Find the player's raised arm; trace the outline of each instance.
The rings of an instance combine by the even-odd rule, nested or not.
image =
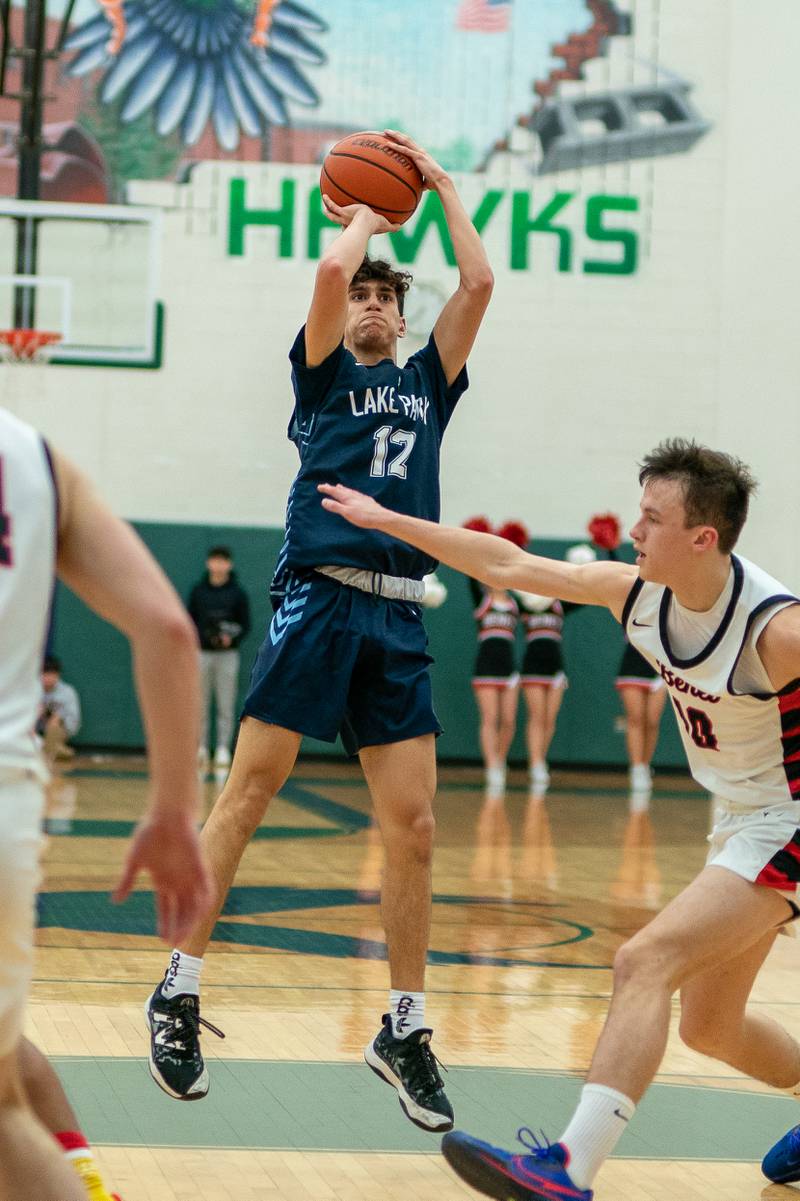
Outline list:
[[[444,563],[495,588],[521,590],[576,603],[607,606],[619,620],[629,592],[639,573],[634,566],[615,562],[596,562],[579,566],[526,553],[505,539],[460,528],[449,527],[407,516],[388,510],[369,497],[341,485],[321,484],[318,490],[324,494],[322,505],[359,527],[375,529],[415,546]]]
[[[392,130],[385,130],[386,136],[395,142],[413,160],[423,176],[426,187],[438,193],[444,210],[460,275],[458,288],[445,305],[434,327],[434,337],[448,385],[454,381],[466,362],[492,294],[494,280],[492,271],[481,240],[460,199],[450,176],[431,156],[406,135]]]
[[[347,313],[348,291],[352,279],[365,256],[369,239],[373,235],[398,228],[363,204],[341,207],[323,195],[323,204],[327,217],[344,227],[342,233],[324,253],[317,268],[314,290],[305,328],[306,366],[312,368],[319,365],[336,349],[343,337]]]

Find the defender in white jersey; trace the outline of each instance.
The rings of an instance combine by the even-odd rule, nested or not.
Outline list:
[[[17,1059],[31,968],[45,771],[33,731],[39,705],[41,663],[55,570],[80,597],[130,637],[151,755],[152,802],[130,845],[115,897],[122,901],[142,868],[150,871],[157,896],[160,933],[171,943],[185,934],[209,903],[210,889],[197,834],[198,801],[195,754],[199,699],[194,629],[170,585],[133,532],[101,504],[84,478],[66,461],[52,453],[34,430],[0,408],[0,1201],[87,1201],[84,1185],[59,1153],[55,1142],[29,1109]]]
[[[706,868],[679,896],[616,953],[613,1000],[576,1113],[557,1143],[541,1146],[524,1131],[525,1154],[511,1153],[455,1131],[443,1139],[443,1154],[465,1181],[491,1197],[520,1201],[590,1201],[593,1176],[613,1149],[660,1064],[668,1033],[671,996],[681,990],[681,1034],[686,1044],[776,1088],[800,1087],[800,1046],[777,1022],[745,1008],[756,976],[779,930],[800,913],[795,899],[800,872],[800,605],[794,594],[753,565],[732,555],[755,484],[746,466],[727,455],[678,439],[663,442],[643,462],[641,514],[630,533],[637,553],[636,566],[606,561],[577,566],[532,556],[486,534],[443,527],[386,511],[373,501],[338,485],[321,485],[325,507],[358,525],[393,535],[494,588],[519,589],[577,603],[604,605],[625,625],[628,637],[661,673],[677,713],[693,775],[716,794],[721,808]],[[775,1156],[785,1172],[787,1155]]]

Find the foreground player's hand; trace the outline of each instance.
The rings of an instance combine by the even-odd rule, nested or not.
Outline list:
[[[158,935],[170,946],[180,945],[200,919],[208,913],[213,901],[211,878],[201,851],[198,830],[190,817],[182,818],[172,814],[167,818],[147,815],[135,830],[129,846],[121,878],[112,896],[114,903],[123,902],[130,893],[139,873],[144,870],[149,872],[155,894]]]
[[[407,135],[394,130],[384,129],[384,135],[398,146],[415,164],[423,177],[425,187],[435,191],[441,183],[449,179],[448,173],[429,153],[419,146]]]
[[[346,229],[359,214],[364,214],[366,220],[371,224],[371,234],[394,232],[400,229],[399,225],[393,224],[385,217],[371,209],[368,205],[359,203],[346,206],[341,206],[335,203],[327,194],[323,194],[322,199],[325,214],[329,219]]]
[[[378,528],[389,512],[373,499],[355,490],[340,484],[319,484],[317,490],[325,494],[321,504],[324,508],[343,517],[350,523],[362,528]]]

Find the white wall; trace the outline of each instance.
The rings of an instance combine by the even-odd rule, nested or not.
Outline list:
[[[800,55],[800,9],[795,0],[702,0],[631,0],[636,35],[614,40],[608,57],[590,63],[586,82],[563,85],[580,94],[681,75],[695,85],[691,98],[713,129],[687,153],[533,177],[525,153],[496,157],[487,174],[459,180],[470,212],[488,187],[506,191],[484,237],[497,277],[495,297],[471,361],[472,386],[445,439],[443,517],[456,522],[476,511],[523,518],[539,535],[576,536],[593,510],[611,507],[629,521],[637,509],[636,459],[665,435],[692,436],[745,458],[763,481],[742,550],[800,588],[800,549],[793,527],[798,444],[797,363],[794,332],[800,250],[796,234],[800,165],[796,124],[796,63]],[[133,202],[165,205],[161,295],[167,311],[165,366],[158,372],[67,368],[2,370],[0,402],[34,422],[91,472],[118,511],[132,518],[279,526],[296,459],[284,432],[291,404],[286,354],[308,304],[315,266],[305,252],[305,198],[316,177],[315,168],[217,163],[201,165],[184,187],[143,182],[130,189]],[[576,270],[557,271],[552,236],[531,238],[529,270],[509,269],[510,192],[531,189],[536,211],[560,189],[577,193],[563,217],[574,233]],[[585,198],[598,192],[636,196],[642,208],[611,222],[639,232],[641,258],[634,275],[587,275],[579,268],[583,257],[616,257],[619,248],[594,246],[581,234]],[[298,187],[294,258],[279,259],[275,228],[249,228],[242,257],[227,254],[228,187],[233,176],[246,179],[248,206],[275,207],[281,180],[292,177]],[[419,283],[444,294],[457,283],[433,233],[412,268]],[[376,239],[371,250],[391,255],[391,247]]]

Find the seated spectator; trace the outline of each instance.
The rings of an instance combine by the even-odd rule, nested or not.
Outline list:
[[[67,742],[79,731],[81,724],[81,707],[77,690],[61,679],[62,664],[55,655],[47,655],[44,661],[41,675],[42,693],[36,731],[43,738],[45,755],[50,762],[61,759],[70,759],[74,752]]]

